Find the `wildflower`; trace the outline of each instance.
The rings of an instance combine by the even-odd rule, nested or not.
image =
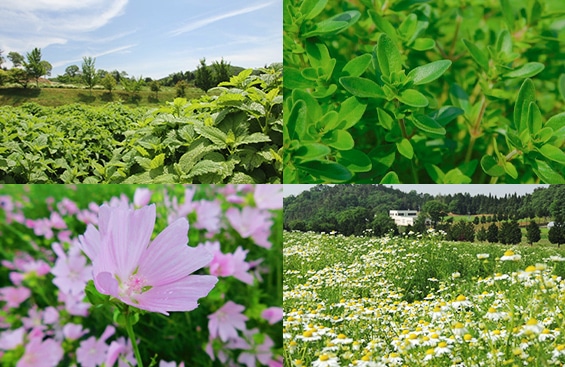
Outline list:
[[[18,362],[16,367],[54,367],[58,365],[63,356],[63,350],[59,342],[52,339],[43,340],[43,335],[39,335],[30,337],[30,342],[26,345],[24,354]]]
[[[472,303],[469,301],[467,299],[464,295],[460,295],[456,297],[455,301],[452,301],[451,306],[456,309],[461,308],[468,307],[472,306]]]
[[[52,267],[51,272],[55,277],[52,282],[64,293],[80,294],[91,276],[91,267],[86,265],[86,258],[82,255],[78,246],[72,246],[67,257],[67,255],[58,243],[55,243],[51,246],[58,257],[53,268]]]
[[[106,354],[108,350],[108,346],[105,341],[115,333],[115,328],[109,324],[106,328],[98,340],[93,336],[81,342],[79,348],[76,350],[77,360],[83,367],[95,367],[105,362]]]
[[[254,200],[257,208],[262,209],[281,209],[283,205],[283,201],[282,196],[283,192],[282,189],[282,185],[256,185],[254,193]]]
[[[487,253],[481,253],[476,255],[477,257],[477,259],[481,260],[489,258],[490,255]]]
[[[539,334],[543,331],[545,327],[535,319],[534,318],[530,318],[522,328],[522,332],[527,335],[534,334]]]
[[[485,315],[484,318],[493,321],[505,320],[509,318],[509,316],[507,312],[499,311],[492,307],[490,307],[488,311]]]
[[[72,340],[76,340],[83,336],[84,335],[89,331],[88,329],[84,330],[81,324],[67,323],[63,328],[63,334],[66,339]]]
[[[134,202],[135,207],[141,207],[146,206],[149,202],[151,198],[152,193],[150,189],[146,188],[137,188],[134,194],[133,202]]]
[[[521,259],[521,255],[519,254],[515,254],[514,251],[510,250],[506,250],[504,254],[500,259],[500,261],[518,261]]]
[[[10,350],[14,349],[18,346],[23,344],[24,340],[24,336],[25,330],[23,326],[19,328],[14,330],[9,330],[5,331],[0,334],[0,350]]]
[[[116,340],[111,342],[108,348],[105,362],[104,366],[114,366],[116,359],[119,363],[119,367],[125,367],[130,366],[136,362],[131,342],[131,340],[126,341],[125,337],[121,337]],[[124,358],[129,364],[123,361]],[[123,358],[119,358],[121,355]]]
[[[0,289],[0,301],[5,301],[8,308],[17,308],[23,302],[31,296],[31,292],[28,288],[22,287],[5,287]]]
[[[84,235],[79,237],[81,248],[92,261],[94,284],[99,292],[116,298],[129,305],[149,311],[162,313],[168,316],[168,311],[190,311],[198,306],[197,300],[207,295],[217,282],[216,276],[188,275],[200,268],[209,264],[213,256],[202,248],[187,247],[188,222],[183,217],[172,223],[151,242],[150,240],[155,222],[156,210],[154,204],[134,211],[124,206],[115,208],[104,205],[99,210],[99,230],[89,224]]]
[[[331,341],[334,344],[349,344],[353,342],[353,339],[345,337],[347,336],[343,334],[339,334],[336,338]]]
[[[231,301],[229,301],[214,313],[208,316],[209,320],[208,327],[210,331],[210,338],[212,339],[219,336],[221,340],[225,342],[232,338],[237,338],[238,336],[236,329],[242,330],[246,330],[245,322],[249,319],[241,313],[244,311],[245,307],[237,304]]]
[[[451,350],[447,342],[443,341],[439,343],[438,344],[434,351],[435,356],[440,356],[446,354],[450,354]]]
[[[280,307],[270,307],[266,309],[261,313],[261,317],[268,321],[271,325],[276,323],[283,319],[283,309]]]
[[[321,354],[318,359],[312,363],[312,367],[339,367],[340,365],[337,357],[330,357],[326,354]]]

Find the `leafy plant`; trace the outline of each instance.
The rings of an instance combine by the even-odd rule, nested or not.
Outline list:
[[[565,4],[556,0],[486,1],[395,1],[367,0],[333,3],[323,0],[289,1],[284,6],[284,64],[285,82],[284,183],[358,182],[363,183],[563,183],[565,171],[565,116],[563,112],[565,84],[565,32],[561,26],[565,20]]]

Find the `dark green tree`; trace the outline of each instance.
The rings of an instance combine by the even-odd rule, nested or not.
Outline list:
[[[113,88],[114,90],[117,84],[117,83],[115,79],[111,74],[107,73],[101,81],[101,83],[104,87],[104,88],[108,90],[111,95]]]
[[[211,88],[215,86],[214,82],[214,78],[210,69],[206,64],[205,58],[200,60],[200,64],[195,72],[195,78],[194,82],[195,86],[205,91],[207,91]]]
[[[491,224],[488,228],[487,234],[487,238],[488,242],[493,243],[499,242],[498,241],[498,234],[499,232],[498,227],[495,223],[491,223]]]
[[[373,231],[373,235],[379,237],[383,236],[392,231],[396,236],[398,233],[398,228],[394,220],[390,216],[385,213],[378,213],[373,219],[370,227]]]
[[[97,82],[97,76],[95,66],[95,58],[89,57],[83,57],[82,70],[82,78],[85,84],[89,87],[90,95],[92,95],[92,89]]]
[[[475,234],[474,230],[474,226],[472,222],[458,221],[453,225],[449,228],[448,235],[448,239],[455,241],[461,241],[474,242]]]
[[[565,225],[562,223],[554,222],[554,225],[549,229],[548,236],[548,240],[553,244],[557,244],[559,248],[561,244],[565,243]]]
[[[225,62],[222,57],[220,62],[216,61],[212,63],[213,76],[214,82],[214,86],[217,86],[219,83],[228,81],[230,80],[231,72],[231,68],[230,64]]]
[[[480,218],[480,222],[481,224],[485,224],[487,221],[486,216],[481,216]]]
[[[533,246],[533,243],[538,242],[541,238],[541,232],[539,226],[533,221],[532,220],[526,228],[526,236],[529,244]]]
[[[29,77],[36,80],[36,86],[39,88],[38,82],[40,77],[46,74],[46,65],[42,62],[41,57],[41,50],[38,48],[34,48],[32,51],[26,54],[27,61],[23,64],[26,71]]]
[[[149,86],[152,92],[155,92],[155,98],[158,99],[158,93],[161,89],[161,85],[159,81],[155,80],[150,82]]]
[[[430,200],[425,203],[422,210],[431,220],[434,228],[440,223],[447,214],[447,206],[440,201],[436,200]]]
[[[371,213],[368,209],[361,207],[356,207],[354,208],[348,209],[341,212],[336,215],[337,222],[337,226],[336,230],[346,236],[351,235],[361,235],[366,229],[370,228]]]
[[[500,232],[499,230],[498,237],[499,241],[503,244],[520,244],[522,235],[518,222],[514,221],[509,222],[505,221],[501,225]]]
[[[17,52],[13,51],[8,53],[7,58],[12,62],[13,66],[13,67],[17,68],[23,65],[25,60],[23,56]]]
[[[185,97],[186,95],[186,89],[188,88],[188,84],[185,80],[181,80],[177,82],[175,86],[176,90],[176,93],[177,97]]]
[[[474,225],[478,225],[480,222],[480,220],[478,216],[475,216],[473,222]]]
[[[487,231],[484,226],[477,231],[476,236],[477,241],[483,242],[487,241],[488,237],[488,235]]]

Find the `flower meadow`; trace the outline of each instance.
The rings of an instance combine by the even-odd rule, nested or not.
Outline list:
[[[4,367],[109,366],[271,366],[282,365],[282,185],[57,185],[5,185],[0,187],[0,363]]]
[[[528,246],[511,247],[489,244],[458,243],[445,241],[443,233],[430,230],[425,236],[381,237],[347,237],[337,234],[284,232],[283,336],[284,344],[284,365],[323,367],[346,366],[565,366],[565,321],[562,309],[565,303],[565,252],[554,247]]]

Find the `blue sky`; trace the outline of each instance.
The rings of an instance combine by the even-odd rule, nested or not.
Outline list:
[[[245,67],[260,67],[276,62],[282,62],[282,0],[166,0],[162,1],[138,0],[0,0],[0,49],[4,51],[4,57],[12,50],[24,55],[35,47],[42,48],[42,57],[53,65],[53,76],[64,73],[66,67],[73,64],[81,66],[83,56],[96,57],[96,69],[127,71],[130,76],[160,78],[178,71],[194,70],[199,64],[199,59],[205,57],[209,64],[222,58],[233,65]],[[8,61],[4,66],[12,67]]]

